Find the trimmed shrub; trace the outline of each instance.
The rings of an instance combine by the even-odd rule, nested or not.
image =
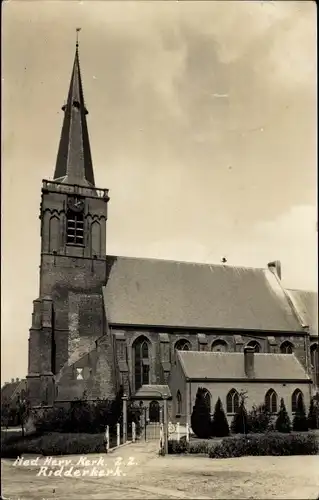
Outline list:
[[[70,454],[105,453],[104,434],[70,434],[50,433],[40,436],[36,435],[23,437],[18,441],[8,441],[4,440],[1,444],[1,456],[4,458],[15,458],[28,453],[47,456]]]
[[[67,420],[67,414],[65,408],[60,408],[54,407],[52,408],[47,408],[39,410],[33,414],[33,422],[37,433],[41,433],[50,432],[53,428],[57,432],[62,432],[63,418],[59,419],[59,413],[61,412]]]
[[[168,442],[168,454],[203,454],[207,455],[212,445],[209,441],[190,442],[186,442],[186,438],[182,438],[180,441],[172,440]]]
[[[115,400],[99,399],[94,402],[89,402],[81,400],[72,402],[69,408],[63,407],[43,408],[40,413],[36,414],[34,421],[35,427],[38,432],[49,432],[90,433],[94,434],[104,432],[107,425],[109,426],[111,435],[116,432],[116,423],[122,421],[122,401],[123,391],[121,388]],[[129,425],[133,420],[136,424],[138,433],[140,416],[140,411],[129,403],[128,407],[127,420]]]
[[[249,431],[249,421],[247,412],[245,407],[244,400],[242,400],[236,413],[233,418],[231,425],[231,429],[232,433],[237,434],[247,434]]]
[[[208,441],[202,441],[198,442],[190,442],[189,445],[189,453],[192,454],[204,454],[208,455],[209,452],[212,445],[213,444]]]
[[[41,433],[37,432],[23,436],[19,433],[16,432],[7,434],[6,432],[2,433],[1,434],[1,449],[3,445],[9,445],[21,442],[21,441],[25,442],[29,442],[30,440],[34,440],[35,438],[39,438],[43,435]]]
[[[191,424],[192,430],[198,438],[208,438],[212,436],[212,425],[210,413],[210,410],[208,406],[204,397],[206,391],[202,388],[198,388],[195,403],[191,417]]]
[[[215,407],[212,424],[212,432],[213,436],[220,437],[224,437],[229,435],[229,427],[226,415],[225,414],[220,398],[218,398]]]
[[[297,403],[297,409],[293,419],[293,430],[299,432],[303,432],[308,431],[308,424],[305,407],[304,402],[302,397],[299,397]]]
[[[315,434],[291,434],[269,433],[270,434],[250,435],[244,436],[240,438],[236,437],[224,439],[221,444],[211,448],[209,454],[210,458],[228,458],[246,456],[277,456],[300,455],[313,455],[317,454],[319,449]]]
[[[287,412],[283,398],[281,398],[280,407],[277,417],[275,427],[278,432],[285,433],[290,433],[291,431],[291,424],[289,416]]]
[[[308,428],[311,429],[316,429],[318,428],[319,420],[319,403],[315,402],[314,398],[312,398],[310,403],[308,415],[307,419],[308,423]]]
[[[183,454],[188,453],[189,449],[189,444],[185,441],[187,440],[172,440],[168,441],[168,454]]]
[[[267,409],[266,404],[262,404],[258,406],[253,406],[252,410],[248,413],[248,432],[255,433],[264,433],[272,429],[271,428],[273,417],[271,413]]]

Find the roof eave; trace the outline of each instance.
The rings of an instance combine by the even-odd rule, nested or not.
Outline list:
[[[131,399],[140,400],[172,400],[172,396],[170,395],[166,397],[158,395],[159,394],[141,394],[139,395],[135,395],[131,396]]]
[[[186,382],[210,382],[219,383],[228,382],[235,383],[233,382],[244,383],[242,382],[249,383],[266,383],[297,384],[304,383],[313,384],[313,382],[310,378],[304,379],[283,379],[261,378],[226,378],[218,377],[220,378],[197,377],[186,377]]]
[[[122,322],[113,322],[109,320],[108,323],[110,328],[117,328],[140,329],[162,329],[164,328],[168,330],[193,330],[202,333],[203,331],[207,332],[211,331],[212,332],[228,332],[244,334],[251,335],[252,332],[258,331],[261,335],[272,335],[276,336],[285,335],[299,335],[307,333],[304,329],[296,330],[267,330],[255,328],[248,329],[246,328],[224,327],[218,326],[200,326],[178,325],[154,324],[142,324]]]

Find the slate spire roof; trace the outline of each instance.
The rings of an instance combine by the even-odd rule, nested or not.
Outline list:
[[[81,76],[79,58],[79,47],[77,42],[69,90],[66,104],[61,108],[64,112],[64,117],[55,170],[54,179],[65,183],[89,186],[95,186],[93,169],[89,137],[86,118],[88,112],[85,106]]]

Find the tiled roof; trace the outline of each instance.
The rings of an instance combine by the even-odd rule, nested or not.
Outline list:
[[[160,399],[162,394],[163,395],[164,395],[171,399],[171,393],[169,388],[168,385],[144,385],[135,393],[134,397],[136,398],[143,399]]]
[[[287,291],[296,307],[305,325],[309,326],[311,334],[318,334],[318,294],[312,291],[294,290],[287,290]]]
[[[12,399],[14,395],[20,393],[22,389],[26,390],[26,378],[21,380],[9,383],[6,383],[1,389],[1,399],[4,403],[4,401],[8,401]]]
[[[177,351],[177,357],[187,378],[201,380],[206,378],[211,379],[243,379],[247,378],[245,374],[244,365],[244,353],[209,352],[189,351]],[[254,353],[254,379],[265,380],[274,380],[287,381],[292,380],[311,381],[298,359],[292,354]]]
[[[293,311],[281,286],[272,272],[267,269],[260,269],[159,260],[107,256],[108,275],[107,283],[103,290],[106,314],[109,323],[124,324],[204,328],[220,328],[275,331],[302,331],[301,327]]]

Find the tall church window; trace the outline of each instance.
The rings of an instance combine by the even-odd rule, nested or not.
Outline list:
[[[273,389],[269,389],[265,396],[265,405],[268,412],[273,413],[277,413],[278,409],[277,400],[277,394]]]
[[[94,221],[91,225],[91,254],[92,256],[97,255],[95,256],[100,256],[101,252],[101,227],[99,222],[98,221]]]
[[[67,228],[66,226],[67,242],[68,244],[83,245],[84,243],[84,218],[83,213],[76,213],[68,210],[67,215]]]
[[[218,339],[213,342],[211,347],[211,351],[216,352],[225,352],[228,350],[228,346],[226,342],[226,341]]]
[[[60,232],[60,223],[59,218],[55,215],[50,218],[49,225],[49,251],[52,252],[58,252],[59,248]]]
[[[135,391],[139,389],[143,385],[147,385],[150,383],[149,380],[149,344],[148,340],[144,337],[140,337],[135,341],[134,346],[134,373]]]
[[[208,407],[210,412],[211,412],[211,396],[210,392],[206,389],[204,389],[203,392],[203,398],[206,403],[207,407]]]
[[[286,354],[292,354],[293,352],[293,344],[291,342],[287,341],[286,341],[281,344],[280,349],[281,353]]]
[[[295,413],[297,410],[300,397],[303,401],[303,394],[300,389],[297,389],[293,392],[292,397],[292,413]]]
[[[187,340],[181,339],[176,342],[175,347],[176,350],[189,351],[191,346],[190,347],[190,343]]]
[[[261,347],[259,343],[258,342],[253,340],[253,341],[248,342],[247,346],[249,347],[253,347],[255,351],[255,353],[259,353],[261,351]]]
[[[227,413],[232,414],[236,413],[238,411],[239,407],[239,396],[238,392],[234,389],[233,389],[229,391],[227,395],[226,402]]]

